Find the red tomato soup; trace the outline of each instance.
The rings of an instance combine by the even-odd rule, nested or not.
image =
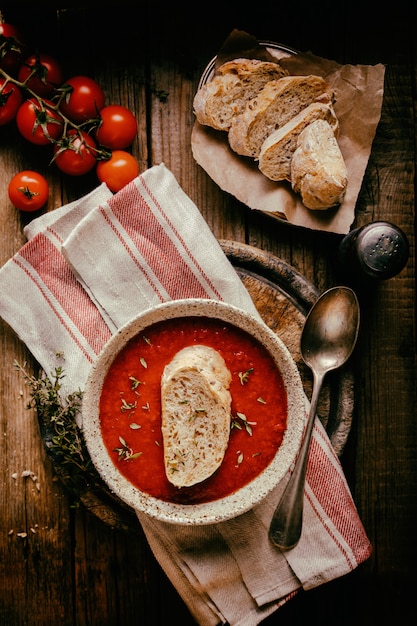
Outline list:
[[[268,351],[246,332],[219,320],[195,316],[161,322],[151,326],[130,341],[116,357],[105,378],[100,403],[100,416],[103,439],[111,457],[121,473],[139,489],[161,500],[187,504],[192,504],[216,500],[232,493],[248,483],[270,464],[282,441],[287,419],[287,397],[282,377]],[[165,366],[181,348],[199,344],[210,346],[221,354],[232,375],[230,390],[232,397],[232,418],[229,444],[222,464],[214,474],[204,481],[189,487],[176,488],[168,480],[164,470],[161,424],[161,377]]]

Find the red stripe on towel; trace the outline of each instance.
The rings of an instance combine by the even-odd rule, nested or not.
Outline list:
[[[162,303],[167,299],[165,295],[161,291],[155,283],[153,276],[151,277],[144,267],[143,263],[141,263],[139,259],[137,259],[134,253],[131,249],[127,244],[122,233],[118,231],[116,227],[111,220],[108,215],[105,209],[100,208],[100,212],[103,218],[111,229],[127,253],[139,269],[141,273],[145,278],[149,286],[154,292]]]
[[[314,460],[315,471],[311,471],[312,465],[309,464],[307,471],[307,481],[315,496],[320,503],[322,510],[317,510],[313,500],[309,498],[310,503],[330,536],[344,556],[351,570],[370,556],[371,548],[364,531],[359,532],[357,521],[357,512],[350,495],[346,488],[343,477],[335,464],[329,462],[329,454],[334,454],[333,450],[325,449],[319,441],[312,438],[310,453]],[[333,533],[333,526],[337,529],[337,531],[349,545],[355,556],[356,561],[352,563],[351,554],[347,553],[337,534]],[[327,523],[328,518],[332,520],[334,526]],[[345,511],[342,516],[339,511]],[[323,510],[325,515],[323,519]]]
[[[121,192],[109,200],[108,204],[123,228],[130,236],[140,254],[153,271],[157,278],[167,291],[172,299],[191,297],[214,297],[222,299],[218,291],[186,245],[183,239],[150,190],[144,185],[152,198],[155,208],[173,231],[168,234],[157,220],[152,208],[144,199],[136,187],[130,186],[127,194]],[[211,294],[203,284],[201,278],[212,290]],[[172,238],[172,234],[175,234],[175,244]],[[181,254],[178,245],[182,247]]]
[[[59,251],[41,232],[28,242],[21,250],[15,261],[26,273],[36,285],[45,300],[53,311],[55,316],[66,329],[80,349],[85,353],[78,338],[57,308],[48,294],[48,290],[58,302],[70,320],[77,328],[80,334],[85,338],[95,354],[99,352],[103,346],[110,338],[111,334],[109,329],[95,305],[75,277]],[[18,260],[19,256],[27,261],[39,276],[39,281]],[[86,354],[87,359],[92,359]]]

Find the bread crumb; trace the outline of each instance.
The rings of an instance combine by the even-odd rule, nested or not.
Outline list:
[[[39,493],[40,490],[40,484],[38,480],[38,478],[34,472],[30,470],[23,470],[21,476],[24,478],[31,478],[31,479],[35,484],[36,488]]]

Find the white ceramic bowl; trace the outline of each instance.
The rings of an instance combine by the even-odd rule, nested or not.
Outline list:
[[[131,507],[163,521],[183,525],[200,525],[220,522],[237,516],[247,511],[264,499],[286,474],[294,460],[300,445],[305,417],[305,400],[302,383],[297,366],[285,345],[267,325],[250,314],[223,302],[204,299],[187,299],[168,302],[145,311],[118,331],[104,347],[91,370],[86,386],[83,401],[83,430],[87,447],[92,460],[103,480],[112,492]],[[198,504],[179,504],[160,500],[141,491],[120,473],[110,456],[104,443],[101,432],[99,405],[104,379],[115,357],[131,339],[155,323],[174,318],[196,316],[215,318],[233,325],[249,333],[268,349],[281,373],[286,390],[288,403],[287,426],[282,443],[270,464],[248,484],[232,494],[217,500]]]

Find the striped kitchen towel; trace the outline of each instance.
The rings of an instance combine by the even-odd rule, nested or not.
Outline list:
[[[24,342],[48,375],[59,365],[65,369],[62,391],[64,396],[84,386],[92,364],[100,350],[115,331],[143,310],[167,300],[199,296],[225,301],[257,314],[251,298],[195,205],[180,187],[172,173],[162,164],[149,169],[113,196],[104,185],[79,201],[35,220],[24,229],[29,241],[0,269],[0,314]],[[228,623],[232,626],[250,626],[258,624],[301,589],[310,589],[351,572],[371,555],[371,547],[357,511],[339,461],[320,422],[316,419],[307,474],[302,537],[296,547],[284,553],[270,545],[267,534],[273,510],[284,487],[285,479],[260,505],[238,518],[217,524],[197,527],[185,527],[156,521],[138,512],[138,518],[156,558],[185,602],[198,624],[209,626]]]

